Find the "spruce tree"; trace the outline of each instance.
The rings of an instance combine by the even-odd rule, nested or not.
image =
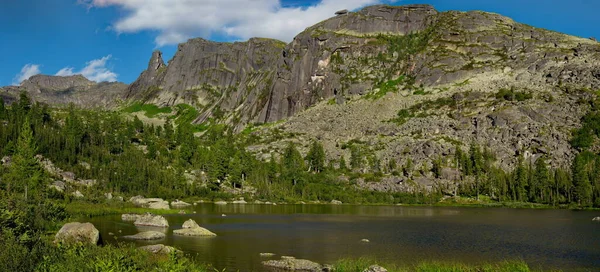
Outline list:
[[[289,143],[284,152],[282,159],[282,165],[284,174],[287,179],[292,182],[293,185],[296,185],[301,179],[302,174],[306,168],[305,169],[305,164],[303,159],[300,153],[296,148],[293,142],[289,142]]]
[[[42,172],[38,162],[35,157],[36,153],[36,146],[30,124],[29,120],[25,119],[17,142],[12,164],[8,175],[9,177],[9,187],[15,189],[15,191],[22,192],[29,191],[29,195],[39,187]]]
[[[573,183],[575,187],[575,195],[578,205],[583,206],[590,206],[592,202],[592,188],[588,173],[586,167],[586,161],[584,153],[579,153],[575,158],[572,165],[572,169]]]
[[[323,146],[319,142],[315,141],[313,141],[311,145],[310,149],[305,158],[311,170],[318,173],[323,171],[325,167],[325,152]]]
[[[343,155],[340,157],[339,164],[339,170],[343,171],[347,171],[348,169],[348,167],[344,156]]]

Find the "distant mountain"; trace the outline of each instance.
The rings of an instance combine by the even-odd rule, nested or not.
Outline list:
[[[7,101],[12,101],[18,97],[20,93],[24,91],[30,95],[35,101],[47,103],[52,105],[63,106],[73,103],[81,107],[92,108],[100,107],[105,108],[113,108],[117,106],[116,101],[121,100],[127,85],[122,83],[111,83],[107,82],[97,83],[89,80],[81,75],[64,76],[35,75],[22,82],[20,86],[9,86],[0,88],[0,95]]]

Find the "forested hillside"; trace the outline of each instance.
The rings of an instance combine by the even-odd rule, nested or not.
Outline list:
[[[235,135],[229,127],[221,125],[210,126],[200,137],[194,137],[194,127],[184,121],[175,127],[170,119],[162,126],[146,125],[136,117],[118,112],[88,111],[74,108],[54,109],[38,103],[33,104],[24,92],[16,104],[0,107],[0,153],[3,157],[1,188],[8,195],[24,195],[27,189],[29,197],[47,196],[58,199],[72,199],[72,191],[79,190],[90,201],[101,201],[106,193],[127,197],[141,195],[171,199],[195,198],[226,199],[243,196],[249,199],[292,202],[303,201],[315,201],[328,202],[332,200],[354,203],[434,203],[456,196],[488,199],[497,202],[527,202],[554,205],[600,206],[600,161],[597,155],[588,150],[597,134],[597,111],[593,110],[583,120],[584,126],[576,132],[572,144],[582,151],[575,157],[572,169],[549,169],[547,162],[552,157],[543,157],[530,164],[521,157],[514,171],[507,172],[498,167],[493,152],[472,143],[467,153],[456,148],[454,167],[464,173],[451,183],[440,182],[426,188],[413,183],[405,192],[387,193],[361,189],[357,184],[360,180],[375,181],[402,174],[411,178],[430,173],[436,178],[442,175],[442,162],[438,159],[428,169],[415,169],[410,159],[403,165],[396,165],[393,160],[384,165],[375,154],[355,143],[347,144],[352,153],[349,161],[329,161],[321,144],[317,141],[312,141],[304,158],[291,141],[281,154],[274,153],[265,161],[260,160],[246,148],[257,143],[258,137],[250,130]],[[47,158],[59,168],[73,172],[78,179],[91,180],[97,185],[87,186],[74,182],[64,193],[48,186],[59,177],[45,170],[40,163],[41,158]]]

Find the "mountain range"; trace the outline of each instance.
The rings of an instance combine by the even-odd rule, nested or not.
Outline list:
[[[329,160],[333,162],[350,156],[349,144],[362,146],[383,164],[392,160],[405,165],[409,159],[417,167],[429,167],[436,158],[451,163],[456,147],[467,149],[471,143],[477,143],[495,154],[499,166],[508,169],[513,168],[519,155],[532,160],[544,156],[550,158],[549,163],[557,168],[569,165],[576,151],[570,144],[573,130],[581,126],[581,118],[590,110],[590,102],[600,88],[600,44],[595,40],[571,36],[522,24],[497,14],[478,11],[463,12],[455,11],[439,12],[431,5],[412,5],[398,6],[378,5],[366,7],[355,12],[342,12],[299,33],[289,44],[272,39],[254,38],[244,42],[224,43],[195,38],[179,45],[174,57],[165,64],[160,51],[153,52],[147,68],[133,84],[93,82],[79,75],[65,77],[36,75],[16,86],[0,87],[0,95],[6,101],[14,101],[23,90],[37,101],[59,106],[71,103],[81,107],[117,110],[133,103],[153,104],[164,108],[188,103],[198,111],[193,124],[229,124],[238,132],[250,131],[263,140],[261,144],[250,147],[255,153],[267,155],[284,147],[286,142],[293,141],[306,149],[312,140],[323,142]],[[378,184],[376,190],[389,190],[401,183],[395,179]],[[457,173],[445,171],[441,178],[450,179]]]

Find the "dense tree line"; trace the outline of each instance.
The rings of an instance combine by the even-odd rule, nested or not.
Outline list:
[[[224,187],[243,191],[250,185],[257,190],[256,198],[288,201],[311,200],[329,201],[336,198],[345,202],[414,203],[434,203],[445,193],[443,185],[432,190],[393,194],[359,191],[350,182],[338,179],[341,174],[375,180],[387,174],[405,176],[411,180],[416,173],[431,172],[434,177],[440,178],[444,168],[456,168],[462,173],[455,194],[476,197],[484,195],[501,202],[528,202],[554,205],[574,204],[586,207],[600,205],[600,160],[597,154],[582,149],[575,158],[570,169],[550,169],[546,161],[552,158],[541,157],[535,160],[520,156],[514,170],[506,171],[495,166],[495,157],[490,151],[473,144],[465,151],[457,145],[454,159],[433,158],[429,169],[416,169],[410,157],[400,166],[392,159],[382,163],[375,153],[358,142],[342,146],[350,149],[349,163],[343,156],[338,160],[327,162],[323,146],[317,141],[310,143],[306,156],[302,156],[295,144],[290,143],[279,156],[272,155],[270,160],[262,162],[246,151],[248,136],[236,135],[225,125],[213,125],[199,137],[194,136],[194,128],[185,121],[174,127],[175,120],[167,119],[163,125],[146,125],[136,117],[127,118],[118,112],[80,110],[74,107],[52,110],[42,104],[32,103],[25,93],[17,102],[9,107],[0,102],[0,156],[12,155],[12,166],[1,171],[0,189],[6,192],[31,195],[47,191],[47,186],[51,180],[38,164],[35,155],[41,154],[63,169],[73,171],[78,177],[98,180],[102,186],[90,193],[99,197],[106,192],[128,195],[138,194],[167,198],[183,198],[193,196],[216,198],[227,198]],[[575,133],[574,143],[582,142],[576,138],[597,132],[591,117],[584,117],[583,132]]]

